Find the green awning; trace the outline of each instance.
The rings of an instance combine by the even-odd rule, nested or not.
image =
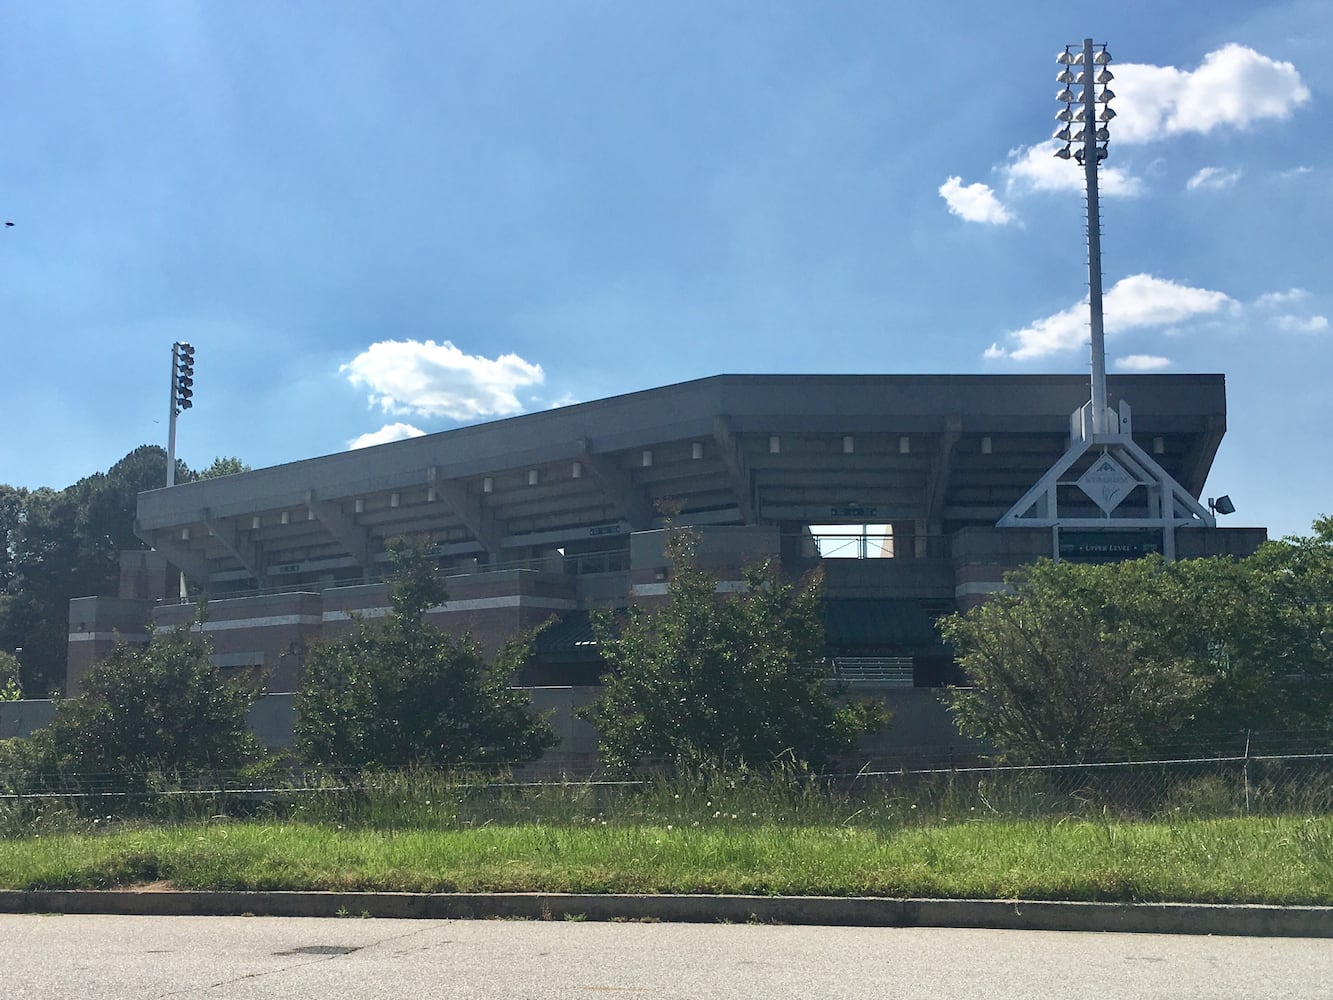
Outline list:
[[[948,654],[932,618],[915,601],[902,599],[841,598],[827,600],[825,606],[825,638],[828,651],[833,655],[864,653],[935,656]],[[588,610],[573,610],[566,613],[540,633],[534,645],[534,652],[539,658],[551,660],[595,659],[599,656],[597,639]]]
[[[597,639],[593,627],[590,613],[586,610],[575,610],[564,613],[560,619],[543,630],[534,643],[533,652],[538,658],[567,660],[573,658],[590,660],[599,658]]]
[[[873,651],[894,652],[904,655],[948,655],[932,616],[925,612],[917,602],[905,599],[837,598],[826,601],[825,620],[826,644],[831,652]]]

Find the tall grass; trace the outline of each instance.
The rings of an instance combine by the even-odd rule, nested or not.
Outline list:
[[[1126,823],[1114,821],[968,821],[892,829],[732,820],[727,818],[687,825],[591,822],[581,825],[493,825],[462,829],[376,829],[296,822],[213,822],[149,828],[122,827],[105,834],[70,834],[0,842],[0,887],[25,889],[105,887],[162,881],[178,888],[195,889],[719,893],[912,896],[1098,900],[1333,904],[1333,819],[1260,818]]]
[[[1333,814],[1333,769],[1329,761],[1191,763],[1186,765],[1099,766],[1087,768],[946,770],[897,774],[820,776],[793,769],[780,772],[717,771],[634,782],[581,781],[522,783],[490,775],[418,770],[356,775],[313,775],[265,781],[261,787],[224,775],[188,786],[157,775],[145,790],[109,790],[96,793],[48,793],[0,796],[0,837],[22,837],[44,832],[97,832],[109,824],[172,825],[225,817],[379,830],[454,830],[530,824],[557,828],[583,825],[705,827],[720,820],[739,826],[828,826],[883,831],[968,820],[1113,818],[1162,821],[1253,816],[1321,816]]]
[[[1233,771],[1196,768],[1181,776],[1148,770],[982,771],[833,779],[805,774],[708,773],[628,784],[580,782],[527,785],[476,776],[420,771],[309,780],[259,791],[221,792],[177,787],[151,795],[0,798],[0,886],[11,888],[101,887],[162,881],[179,888],[742,893],[1333,903],[1333,824],[1324,781],[1285,781],[1260,767],[1239,784]]]

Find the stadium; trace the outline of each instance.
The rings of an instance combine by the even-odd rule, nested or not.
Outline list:
[[[378,616],[388,607],[386,542],[401,536],[423,540],[447,577],[450,601],[430,616],[443,629],[471,632],[486,648],[553,618],[522,681],[558,707],[598,682],[599,664],[589,611],[664,600],[671,575],[662,544],[667,523],[695,529],[700,561],[732,587],[746,564],[776,558],[786,572],[824,571],[828,669],[852,683],[883,690],[900,704],[895,741],[917,740],[942,717],[930,690],[959,680],[933,625],[939,615],[970,607],[1001,585],[1004,572],[1041,557],[1099,561],[1158,551],[1169,558],[1251,553],[1265,537],[1263,529],[1221,529],[1201,495],[1226,427],[1225,379],[1215,374],[1110,376],[1114,428],[1087,426],[1088,381],[1076,375],[721,375],[146,493],[139,497],[136,532],[151,550],[123,553],[120,594],[71,601],[68,692],[116,642],[195,622],[202,598],[216,664],[261,673],[270,693],[295,690],[303,652],[322,638],[344,634],[355,615]],[[566,738],[587,740],[570,721]]]

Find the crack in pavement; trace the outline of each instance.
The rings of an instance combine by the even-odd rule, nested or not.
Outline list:
[[[347,951],[320,955],[307,961],[289,963],[273,969],[262,970],[228,978],[203,987],[192,987],[187,989],[170,991],[159,995],[153,1000],[168,1000],[173,997],[180,997],[193,994],[203,995],[220,988],[249,980],[258,979],[281,974],[309,966],[344,958],[355,952],[363,951],[424,934],[436,928],[432,923],[401,934],[391,935],[353,948]],[[297,953],[295,949],[287,952],[274,953],[278,955],[289,955]],[[424,944],[420,950],[426,950]]]

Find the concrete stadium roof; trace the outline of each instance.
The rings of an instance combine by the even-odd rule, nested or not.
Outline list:
[[[913,522],[920,533],[945,533],[969,525],[991,525],[1061,456],[1069,441],[1069,414],[1088,399],[1087,377],[1070,375],[721,375],[141,494],[136,528],[141,538],[194,578],[251,578],[264,586],[272,576],[321,568],[351,576],[381,561],[385,539],[400,535],[429,535],[442,556],[474,556],[493,562],[525,558],[553,546],[614,547],[617,537],[660,524],[659,504],[677,507],[681,524]],[[1134,437],[1192,494],[1199,495],[1225,429],[1225,388],[1223,375],[1112,375],[1109,393],[1133,406]]]

